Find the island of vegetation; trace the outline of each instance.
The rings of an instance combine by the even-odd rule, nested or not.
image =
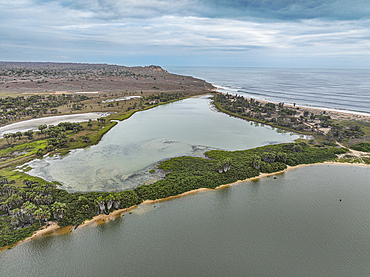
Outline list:
[[[217,93],[211,85],[203,81],[189,77],[170,74],[159,67],[133,68],[105,65],[36,63],[0,63],[1,99],[1,122],[5,124],[31,118],[55,114],[66,114],[89,111],[112,111],[110,116],[82,123],[63,122],[56,125],[41,124],[36,131],[7,133],[0,141],[0,247],[10,246],[30,236],[36,231],[50,225],[72,229],[100,214],[106,215],[114,211],[122,211],[148,200],[163,199],[203,188],[212,189],[238,181],[257,177],[264,173],[276,173],[293,166],[331,161],[370,164],[369,152],[370,148],[370,126],[369,119],[339,118],[338,114],[323,111],[263,102],[232,95]],[[189,157],[177,157],[162,162],[154,171],[165,171],[165,178],[148,185],[138,185],[135,189],[111,192],[101,192],[71,193],[59,188],[57,183],[49,182],[16,170],[19,165],[38,157],[46,155],[65,154],[72,149],[81,148],[98,143],[102,136],[118,123],[111,120],[125,120],[137,111],[185,98],[206,93],[214,93],[214,104],[220,111],[249,120],[311,135],[311,139],[276,145],[271,145],[240,151],[229,151],[213,150],[205,153],[205,158]],[[85,89],[89,82],[96,93],[87,94],[75,89]],[[109,82],[117,82],[121,85],[116,88],[109,86]],[[68,90],[61,92],[54,89],[61,86]],[[47,83],[55,84],[45,90]]]

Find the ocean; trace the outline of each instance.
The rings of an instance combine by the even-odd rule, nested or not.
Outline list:
[[[250,98],[278,103],[283,102],[287,104],[291,104],[295,103],[299,106],[307,107],[331,109],[347,112],[364,113],[370,115],[370,70],[363,69],[359,70],[349,69],[308,69],[264,68],[230,67],[191,67],[169,66],[163,68],[174,74],[188,75],[205,80],[217,87],[218,91],[241,95]]]

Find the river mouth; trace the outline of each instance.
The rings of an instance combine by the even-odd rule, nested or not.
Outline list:
[[[62,157],[57,156],[34,160],[24,165],[19,169],[31,167],[27,174],[39,177],[49,181],[56,181],[62,184],[62,188],[70,192],[105,191],[111,191],[131,189],[139,185],[157,180],[158,176],[149,172],[159,162],[173,157],[184,156],[192,156],[203,157],[205,152],[213,149],[232,150],[241,150],[271,144],[290,142],[302,137],[298,135],[229,116],[215,111],[211,103],[210,95],[196,98],[190,98],[176,102],[156,107],[152,109],[135,113],[132,117],[119,123],[106,134],[98,144],[84,149],[77,149]]]

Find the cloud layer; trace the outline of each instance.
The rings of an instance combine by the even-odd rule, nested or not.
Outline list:
[[[300,66],[311,66],[344,67],[351,66],[366,67],[369,61],[370,47],[370,28],[369,8],[365,1],[303,0],[236,0],[232,1],[220,0],[185,0],[181,1],[169,0],[116,1],[112,0],[41,0],[37,1],[25,0],[15,0],[11,2],[0,0],[0,60],[53,61],[104,62],[127,64],[156,64],[266,66]]]

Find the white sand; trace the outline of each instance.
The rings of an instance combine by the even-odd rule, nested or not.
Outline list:
[[[71,123],[80,122],[84,122],[90,119],[95,120],[98,118],[103,117],[109,115],[109,113],[98,112],[94,113],[84,113],[80,114],[62,115],[52,116],[32,119],[19,122],[0,127],[0,139],[6,133],[14,133],[18,131],[24,132],[28,130],[38,130],[38,126],[44,124],[51,125],[56,125],[62,122],[73,122]]]

